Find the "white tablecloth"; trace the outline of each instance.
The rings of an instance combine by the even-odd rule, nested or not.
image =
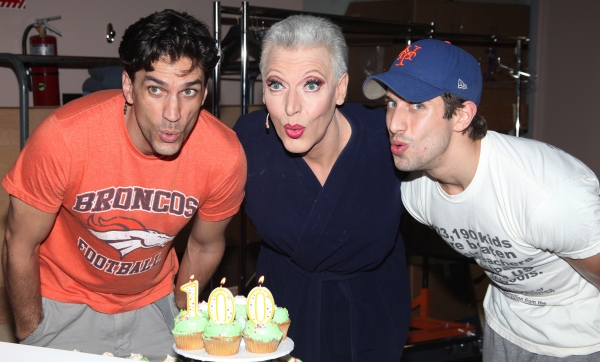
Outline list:
[[[22,345],[15,343],[0,342],[0,359],[3,361],[25,361],[48,362],[107,362],[115,358],[98,355],[79,352],[59,350],[56,349]]]

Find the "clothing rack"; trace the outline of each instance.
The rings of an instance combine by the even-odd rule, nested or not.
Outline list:
[[[509,76],[515,80],[516,89],[515,92],[515,136],[519,137],[521,125],[520,119],[521,105],[521,84],[528,82],[522,78],[524,77],[528,78],[532,76],[531,73],[522,71],[522,50],[528,46],[530,39],[525,36],[504,37],[492,35],[466,34],[446,33],[433,33],[431,38],[436,38],[442,40],[447,40],[455,42],[455,45],[480,44],[485,45],[492,44],[495,46],[508,46],[514,48],[515,60],[515,68],[511,68],[501,63],[498,57],[499,67],[508,71]]]
[[[216,43],[220,55],[222,53],[221,42],[222,15],[234,15],[240,23],[241,54],[239,63],[229,64],[220,61],[214,70],[213,113],[218,118],[220,114],[220,85],[223,69],[231,71],[238,67],[241,84],[241,108],[242,114],[247,114],[251,91],[248,87],[248,71],[252,65],[253,70],[257,70],[257,62],[249,65],[248,56],[248,46],[249,20],[253,18],[265,20],[273,22],[284,19],[291,15],[304,14],[325,17],[342,27],[343,34],[393,36],[396,42],[400,39],[409,44],[414,40],[426,38],[435,38],[454,41],[460,44],[491,44],[501,46],[514,46],[517,64],[515,70],[501,64],[502,68],[507,69],[518,84],[517,92],[517,124],[519,120],[520,88],[523,76],[530,77],[529,73],[521,71],[522,57],[522,49],[527,46],[530,39],[524,36],[507,37],[492,35],[448,33],[435,33],[435,23],[425,24],[397,22],[363,18],[273,8],[250,6],[248,1],[243,1],[241,7],[221,6],[219,1],[214,1],[214,28]],[[364,43],[369,38],[362,38]]]
[[[262,7],[250,6],[248,1],[243,1],[241,7],[235,7],[221,6],[219,1],[214,1],[214,32],[219,55],[222,51],[221,44],[221,21],[224,14],[236,16],[240,21],[241,55],[239,64],[232,64],[228,69],[239,66],[241,86],[241,107],[242,115],[247,113],[249,100],[248,77],[249,64],[248,59],[248,42],[249,22],[250,18],[265,20],[271,22],[282,20],[291,15],[305,14],[328,18],[341,27],[345,34],[361,34],[403,36],[416,36],[427,37],[433,33],[433,24],[406,23],[344,16]],[[229,65],[220,61],[214,70],[213,113],[218,119],[220,113],[220,84],[223,68]]]
[[[100,66],[107,66],[122,65],[120,58],[92,57],[66,56],[50,56],[28,55],[23,55],[7,53],[0,53],[0,66],[2,66],[7,62],[12,65],[16,74],[19,85],[20,121],[20,148],[23,148],[29,135],[29,109],[28,80],[27,68],[33,64],[38,65],[56,66],[62,68],[90,68]]]

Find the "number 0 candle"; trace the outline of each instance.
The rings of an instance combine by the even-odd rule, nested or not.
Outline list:
[[[254,324],[263,324],[269,322],[272,318],[274,313],[275,307],[274,299],[270,291],[266,288],[261,286],[264,281],[264,275],[258,280],[259,286],[252,289],[247,298],[247,311],[248,317]]]
[[[191,318],[195,317],[199,315],[197,308],[198,293],[199,285],[197,280],[191,280],[195,277],[193,274],[190,278],[190,282],[182,285],[180,289],[186,293],[187,297],[187,310],[185,314]]]
[[[209,296],[208,305],[208,311],[210,319],[215,322],[223,324],[226,323],[230,323],[234,320],[235,314],[235,307],[234,298],[231,292],[226,288],[222,288],[227,278],[223,278],[220,283],[220,287],[214,289]]]

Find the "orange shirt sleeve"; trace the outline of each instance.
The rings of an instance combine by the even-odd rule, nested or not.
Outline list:
[[[205,202],[200,207],[198,211],[198,216],[202,219],[208,221],[220,221],[228,218],[234,215],[239,209],[244,197],[244,191],[247,174],[247,165],[244,151],[236,135],[235,138],[237,147],[232,147],[232,151],[221,154],[222,158],[216,162],[214,168],[210,171],[211,182],[209,194]]]
[[[63,201],[72,159],[71,154],[60,131],[56,126],[56,118],[51,115],[38,126],[26,143],[15,164],[2,180],[2,185],[9,194],[42,211],[50,213],[57,213]]]

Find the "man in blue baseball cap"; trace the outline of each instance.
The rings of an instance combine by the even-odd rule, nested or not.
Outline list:
[[[413,171],[402,184],[402,199],[407,210],[419,221],[435,229],[446,242],[461,254],[475,259],[492,281],[484,301],[486,321],[483,358],[484,362],[517,361],[600,361],[600,192],[598,178],[580,161],[555,147],[537,141],[509,136],[487,130],[485,119],[477,113],[482,87],[481,70],[476,60],[465,51],[447,42],[429,39],[416,42],[402,51],[387,72],[369,77],[362,86],[366,98],[374,99],[385,96],[387,104],[387,123],[394,161],[398,170]]]

